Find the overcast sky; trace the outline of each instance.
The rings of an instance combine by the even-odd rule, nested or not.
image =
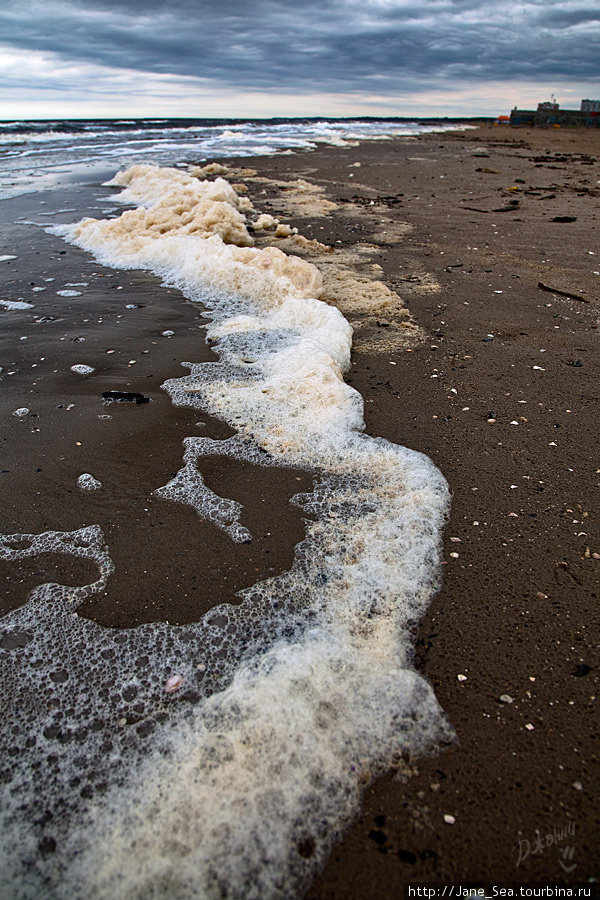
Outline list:
[[[0,118],[136,115],[240,116],[301,115],[470,115],[507,113],[512,106],[528,107],[555,94],[562,106],[578,108],[582,97],[600,98],[600,4],[595,0],[319,0],[0,0]]]

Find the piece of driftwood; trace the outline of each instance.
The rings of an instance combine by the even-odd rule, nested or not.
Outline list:
[[[459,207],[464,210],[473,211],[489,214],[499,212],[513,212],[517,211],[518,207],[518,201],[517,201],[508,206],[498,208],[488,209],[484,209],[467,206]]]
[[[538,287],[544,291],[551,292],[564,297],[571,299],[580,301],[586,303],[590,302],[589,298],[583,296],[572,292],[564,291],[554,287],[547,285],[540,281],[538,283]]]

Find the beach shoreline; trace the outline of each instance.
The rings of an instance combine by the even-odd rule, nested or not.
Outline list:
[[[305,155],[306,175],[326,187],[326,197],[356,204],[408,222],[412,230],[394,245],[382,247],[381,266],[424,333],[422,343],[397,354],[355,352],[349,381],[365,396],[367,431],[427,453],[448,478],[454,501],[444,540],[443,585],[417,630],[415,663],[430,681],[456,733],[455,746],[426,760],[413,760],[413,774],[397,773],[367,788],[361,820],[349,831],[307,896],[312,900],[343,897],[382,898],[399,895],[408,882],[579,882],[595,877],[598,818],[592,799],[597,786],[597,727],[591,722],[597,686],[596,628],[599,579],[598,526],[593,509],[598,483],[595,414],[599,301],[597,184],[598,133],[594,130],[565,132],[484,127],[477,131],[412,138],[375,147],[365,144],[337,154]],[[374,223],[344,215],[319,240],[373,240]],[[547,842],[535,851],[537,834]]]
[[[379,266],[381,280],[400,295],[410,313],[404,341],[390,320],[355,317],[356,339],[348,380],[365,398],[366,431],[427,454],[444,473],[453,494],[451,517],[445,532],[443,584],[415,634],[415,666],[429,681],[457,736],[454,746],[366,788],[361,818],[347,833],[307,895],[310,899],[395,897],[409,881],[581,882],[595,875],[598,814],[592,805],[597,781],[596,726],[592,718],[598,662],[593,632],[596,627],[600,539],[594,500],[598,485],[596,398],[599,374],[597,345],[600,305],[597,130],[548,132],[485,127],[476,131],[436,134],[263,158],[222,161],[227,167],[256,170],[245,182],[257,208],[276,215],[310,239],[346,252],[369,243],[362,268]],[[89,598],[81,612],[112,628],[161,619],[176,624],[197,619],[203,603],[234,602],[236,591],[289,566],[294,545],[302,536],[301,516],[287,502],[295,491],[310,489],[310,477],[293,470],[216,468],[213,477],[233,483],[265,537],[243,557],[185,506],[142,500],[141,484],[163,485],[181,464],[181,442],[199,418],[193,411],[173,407],[159,384],[181,373],[180,362],[214,357],[203,341],[203,312],[144,273],[110,271],[57,237],[14,225],[21,258],[3,264],[3,297],[32,299],[27,287],[46,287],[30,317],[7,319],[3,353],[19,354],[2,411],[9,423],[12,474],[2,531],[40,532],[40,512],[47,528],[74,528],[97,517],[97,501],[68,487],[82,471],[124,485],[103,513],[113,524],[120,587],[109,595]],[[319,187],[330,208],[311,202],[301,211],[286,206],[282,182],[300,178]],[[40,568],[26,573],[9,566],[5,610],[40,578]],[[64,284],[87,281],[97,292],[82,291],[66,313],[63,301],[48,302],[59,272]],[[151,404],[101,406],[101,390],[136,390],[151,397]],[[539,834],[557,834],[572,824],[574,831],[539,852],[518,853]],[[205,416],[202,434],[226,438],[232,430]],[[153,557],[174,561],[166,588],[163,570],[141,569]],[[60,329],[64,348],[46,372],[40,356],[55,346]],[[92,380],[70,372],[73,363],[88,363],[98,372]],[[29,200],[13,200],[9,220],[27,214]],[[13,418],[10,411],[26,404],[40,421]],[[140,560],[127,559],[133,530]],[[85,584],[85,571],[59,572]],[[154,449],[143,462],[137,449],[143,444]],[[159,550],[147,543],[154,528]],[[192,584],[202,569],[202,587]]]

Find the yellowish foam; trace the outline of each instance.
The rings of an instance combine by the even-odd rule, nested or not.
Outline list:
[[[6,672],[19,672],[15,688],[25,733],[50,735],[19,754],[18,788],[4,807],[3,881],[23,884],[22,897],[86,897],[109,900],[215,898],[266,899],[299,896],[341,832],[356,813],[362,785],[409,753],[420,753],[448,733],[430,685],[411,668],[411,630],[437,585],[440,535],[449,502],[446,481],[425,456],[364,433],[363,398],[342,379],[350,364],[352,330],[339,309],[316,298],[324,286],[317,267],[277,249],[230,245],[217,228],[203,236],[182,226],[179,207],[199,187],[178,171],[138,167],[114,179],[141,207],[115,220],[90,220],[58,230],[109,266],[148,268],[208,307],[212,319],[209,334],[220,363],[186,364],[190,372],[163,385],[175,404],[209,411],[235,427],[235,435],[223,441],[194,437],[185,440],[184,466],[160,493],[188,504],[236,540],[252,539],[239,523],[239,505],[204,486],[197,463],[203,455],[222,455],[264,465],[300,467],[314,473],[315,490],[292,498],[310,517],[290,571],[240,592],[240,606],[217,606],[196,624],[177,629],[162,623],[113,634],[73,614],[81,597],[46,585],[8,620],[19,649],[6,660]],[[57,844],[49,862],[29,848],[22,808],[35,810],[39,791],[38,762],[44,777],[45,803],[55,809],[74,777],[105,786],[91,801],[83,791],[46,828]],[[96,560],[101,576],[87,591],[104,589],[111,562],[101,534],[85,534],[81,552]],[[61,537],[56,535],[3,536],[0,554],[15,559]],[[240,206],[218,185],[199,192],[202,209],[211,190],[218,191],[226,223]],[[157,207],[172,226],[161,236],[146,215]],[[55,726],[82,734],[79,741],[58,742]],[[48,688],[47,660],[67,677]],[[65,552],[78,553],[80,535],[65,538]],[[128,726],[128,703],[135,704],[134,724]]]

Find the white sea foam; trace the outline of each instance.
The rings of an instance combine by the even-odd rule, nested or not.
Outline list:
[[[89,491],[99,490],[102,486],[101,482],[89,473],[83,473],[78,477],[77,482],[78,485],[82,490]]]
[[[104,589],[112,565],[99,528],[61,534],[3,536],[0,557],[16,559],[52,549],[95,561],[99,577],[85,588],[40,587],[22,608],[5,617],[0,664],[11,680],[17,719],[5,802],[2,877],[15,896],[66,898],[282,898],[298,895],[356,811],[362,785],[409,753],[421,753],[449,732],[430,686],[411,667],[411,629],[437,585],[440,532],[447,512],[448,494],[444,479],[425,456],[364,433],[362,397],[342,379],[350,363],[351,328],[337,309],[318,300],[322,277],[314,266],[272,248],[252,248],[238,197],[218,182],[193,181],[179,171],[139,168],[115,179],[140,206],[115,220],[91,220],[55,229],[111,266],[150,269],[211,310],[210,338],[219,355],[219,363],[186,364],[190,373],[164,385],[175,404],[204,410],[234,425],[237,433],[226,440],[186,438],[183,469],[157,493],[187,503],[237,541],[253,537],[239,522],[240,505],[209,490],[196,467],[202,455],[221,455],[261,465],[300,467],[314,473],[315,489],[292,500],[311,517],[290,571],[240,592],[240,606],[216,606],[197,623],[177,629],[164,623],[114,633],[77,616],[75,607],[85,595]],[[52,818],[33,816],[41,789]],[[46,855],[35,850],[42,832]]]
[[[34,304],[28,302],[21,299],[15,301],[0,299],[0,306],[6,309],[13,310],[24,310],[34,308]]]

